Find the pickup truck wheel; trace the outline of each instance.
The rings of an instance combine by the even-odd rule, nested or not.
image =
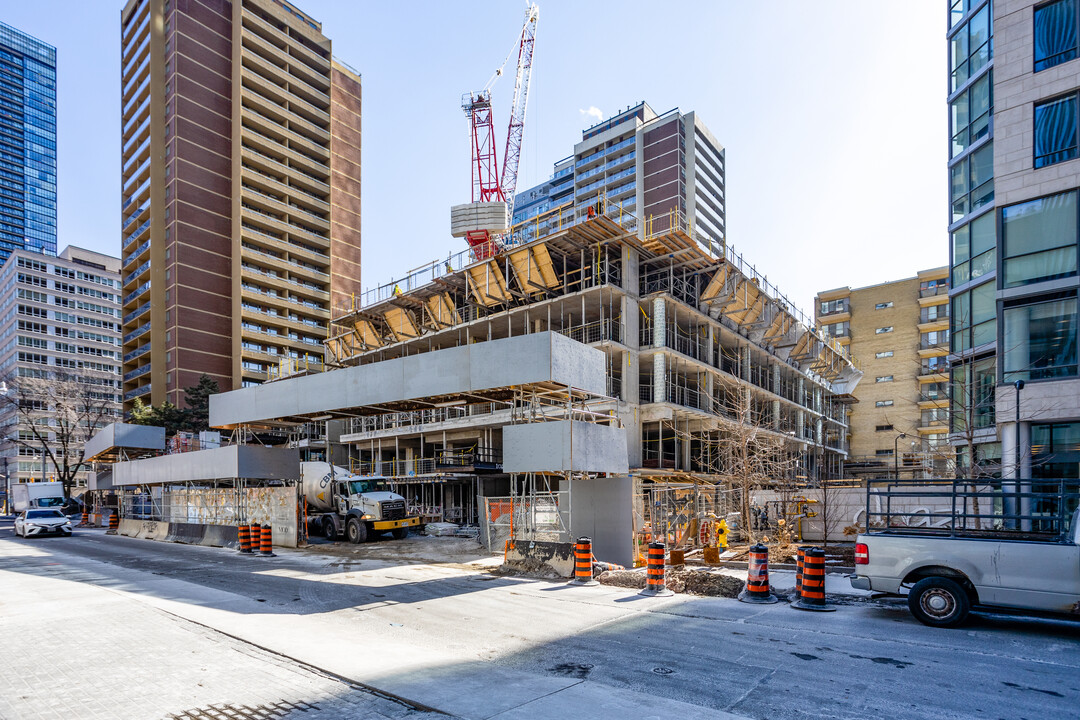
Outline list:
[[[395,540],[403,540],[408,536],[409,530],[407,527],[400,527],[392,530],[392,535]]]
[[[956,627],[965,621],[970,611],[970,598],[962,586],[955,581],[945,577],[929,577],[921,580],[914,585],[908,596],[909,609],[920,622],[933,627]]]
[[[346,531],[348,541],[353,544],[364,543],[367,539],[367,528],[366,524],[354,516],[348,520]]]
[[[322,533],[327,540],[336,540],[337,532],[336,526],[332,518],[328,517],[324,517],[322,524]]]

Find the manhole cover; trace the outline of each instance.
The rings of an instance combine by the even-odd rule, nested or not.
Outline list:
[[[653,673],[660,675],[669,675],[675,672],[673,669],[665,667],[656,667],[652,669]]]

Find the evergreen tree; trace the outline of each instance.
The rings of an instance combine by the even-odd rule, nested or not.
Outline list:
[[[217,382],[204,373],[200,377],[197,385],[185,388],[185,402],[186,406],[181,429],[194,432],[209,430],[209,396],[220,392]]]

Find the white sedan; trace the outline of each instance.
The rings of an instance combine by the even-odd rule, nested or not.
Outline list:
[[[61,511],[54,509],[29,509],[18,515],[14,524],[15,534],[25,537],[35,536],[53,533],[68,536],[72,535],[72,527],[71,522]]]

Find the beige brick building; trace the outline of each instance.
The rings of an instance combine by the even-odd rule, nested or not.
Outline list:
[[[863,371],[865,376],[854,392],[856,401],[849,411],[850,453],[846,468],[847,476],[882,477],[898,473],[902,476],[921,476],[944,470],[947,463],[947,357],[949,345],[948,267],[920,271],[916,277],[855,289],[844,287],[821,292],[815,297],[818,327],[847,346]]]

